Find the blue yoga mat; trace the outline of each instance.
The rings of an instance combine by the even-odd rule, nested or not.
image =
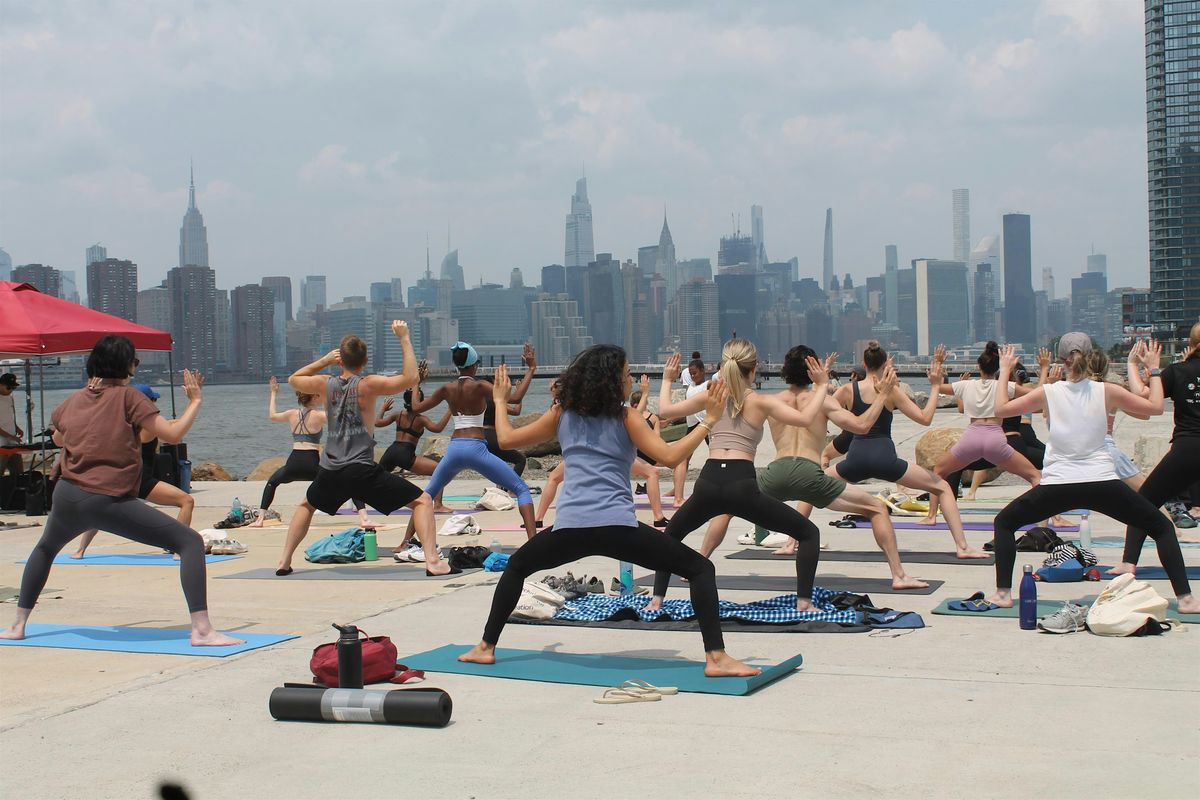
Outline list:
[[[1092,547],[1099,548],[1123,548],[1126,540],[1122,537],[1101,537],[1092,540]],[[1190,542],[1179,542],[1180,548],[1193,548],[1200,547],[1200,543]],[[1148,537],[1143,545],[1154,549],[1154,541]]]
[[[180,562],[175,560],[171,555],[165,554],[86,554],[83,559],[72,559],[68,555],[60,554],[55,558],[53,565],[97,565],[120,566],[179,566]],[[242,558],[238,555],[206,555],[205,560],[208,564]],[[27,560],[20,560],[18,564],[25,564]]]
[[[1160,566],[1139,566],[1136,571],[1136,578],[1146,580],[1164,580],[1168,577],[1164,568]],[[1187,566],[1186,572],[1188,579],[1200,579],[1200,567],[1192,566]]]
[[[599,654],[580,654],[500,648],[496,650],[497,661],[493,666],[457,662],[458,656],[472,648],[468,645],[447,645],[443,647],[399,659],[408,667],[425,671],[555,683],[611,687],[636,678],[663,687],[677,687],[680,691],[729,695],[746,695],[789,674],[801,665],[803,658],[798,654],[774,666],[760,665],[764,671],[758,676],[746,678],[709,678],[704,676],[704,663],[675,659],[655,659]]]
[[[933,525],[922,525],[914,522],[893,518],[892,523],[895,530],[938,530],[945,531],[949,530],[947,523],[941,521]],[[985,522],[963,522],[963,529],[967,531],[994,531],[993,523]],[[1060,526],[1054,529],[1060,532],[1076,532],[1080,529],[1078,525],[1070,525],[1068,526]],[[855,524],[855,528],[872,528],[870,523],[860,521]],[[1035,525],[1027,525],[1020,528],[1021,531],[1026,531],[1039,526]]]
[[[292,634],[246,633],[229,633],[234,637],[246,640],[244,644],[224,647],[193,647],[190,643],[190,631],[186,629],[172,629],[34,624],[27,626],[26,638],[18,641],[0,639],[0,646],[35,647],[120,652],[217,657],[224,657],[268,646],[299,637]]]

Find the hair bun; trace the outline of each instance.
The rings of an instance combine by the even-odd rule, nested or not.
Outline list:
[[[877,340],[869,340],[867,344],[867,350],[881,350],[882,348],[880,342]]]

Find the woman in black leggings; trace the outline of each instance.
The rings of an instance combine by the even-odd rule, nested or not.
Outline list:
[[[679,462],[703,440],[704,430],[694,431],[670,446],[646,426],[637,411],[624,405],[632,386],[624,349],[610,345],[596,345],[579,354],[560,378],[556,404],[532,424],[513,430],[505,413],[497,415],[497,433],[502,446],[528,447],[558,436],[567,472],[554,527],[533,537],[510,558],[497,586],[481,642],[458,660],[484,664],[496,663],[495,646],[520,596],[526,577],[593,554],[631,562],[656,570],[663,569],[689,578],[692,600],[706,650],[705,674],[711,677],[756,675],[761,671],[734,659],[724,651],[713,565],[693,550],[637,521],[628,475],[638,448],[669,467]],[[499,368],[493,381],[493,398],[498,410],[506,406],[510,384],[505,366]],[[706,427],[718,416],[727,396],[720,389],[712,391]]]
[[[451,416],[448,410],[436,424],[427,416],[413,412],[413,390],[409,389],[402,394],[403,410],[391,413],[394,403],[390,397],[383,402],[380,416],[375,423],[376,428],[395,424],[395,440],[387,449],[378,464],[388,473],[400,468],[418,475],[431,476],[438,462],[424,456],[417,456],[416,449],[424,432],[441,433],[447,425]],[[452,509],[444,506],[440,493],[434,500],[434,512],[452,513]],[[417,388],[417,400],[423,400],[423,392]]]
[[[489,452],[511,465],[518,476],[522,476],[527,463],[527,457],[520,450],[502,448],[498,441],[495,428],[496,406],[490,398],[485,406],[483,424],[484,436]],[[522,361],[526,368],[526,373],[514,388],[507,406],[507,414],[512,415],[520,415],[522,408],[521,403],[530,385],[536,371],[536,357],[534,348],[527,343],[523,349]]]
[[[998,394],[995,413],[1005,416],[1047,409],[1050,415],[1049,442],[1040,485],[1017,498],[994,519],[997,592],[988,600],[1002,607],[1012,607],[1012,573],[1016,558],[1015,531],[1024,525],[1075,508],[1089,509],[1145,531],[1156,540],[1159,557],[1177,596],[1180,613],[1200,612],[1200,601],[1192,596],[1180,547],[1171,524],[1153,504],[1118,478],[1105,441],[1108,414],[1117,408],[1133,414],[1153,415],[1162,413],[1164,403],[1163,388],[1158,369],[1160,349],[1157,345],[1138,344],[1138,359],[1151,373],[1149,398],[1143,398],[1116,385],[1089,379],[1089,375],[1104,374],[1108,364],[1103,351],[1092,350],[1089,336],[1078,332],[1065,334],[1058,344],[1058,355],[1066,364],[1067,380],[1042,386],[1014,401]],[[999,381],[1006,381],[1016,363],[1015,347],[1008,345],[1002,354]]]
[[[828,375],[827,366],[811,356],[805,360],[815,387],[802,411],[784,402],[777,395],[763,395],[752,391],[759,359],[755,346],[747,340],[732,339],[724,345],[719,375],[730,393],[730,404],[711,430],[710,455],[689,498],[671,519],[664,533],[680,540],[715,517],[725,515],[737,516],[762,527],[785,534],[796,540],[797,611],[812,610],[811,600],[820,547],[819,529],[795,509],[759,491],[754,458],[767,418],[804,428],[811,425],[824,404]],[[665,369],[660,397],[660,415],[671,418],[694,412],[710,401],[705,390],[677,404],[670,403],[670,384],[678,375],[678,356],[674,356]],[[649,610],[660,607],[669,583],[669,574],[661,570],[655,575],[654,596]],[[896,386],[894,373],[879,382],[885,392]],[[873,416],[879,415],[883,403],[876,403]]]
[[[1188,346],[1181,361],[1172,364],[1162,370],[1161,381],[1164,395],[1172,397],[1174,409],[1174,426],[1170,449],[1142,484],[1138,493],[1156,508],[1186,491],[1200,474],[1200,321],[1191,328]],[[1122,563],[1110,573],[1134,572],[1148,531],[1130,524],[1128,529]],[[1136,393],[1142,390],[1142,381],[1136,370],[1131,370],[1129,376],[1130,385]]]
[[[123,336],[105,336],[94,347],[88,359],[88,374],[96,379],[66,399],[53,413],[54,443],[62,448],[61,476],[56,486],[54,502],[42,536],[28,558],[22,578],[15,622],[0,638],[15,640],[24,639],[30,614],[45,584],[55,557],[70,541],[88,528],[98,528],[144,544],[176,552],[180,557],[180,578],[191,619],[192,646],[225,646],[243,643],[213,629],[207,610],[205,554],[202,538],[193,530],[137,499],[141,470],[139,429],[147,430],[166,443],[179,443],[195,419],[201,403],[201,382],[196,374],[184,370],[184,389],[190,403],[181,418],[167,422],[145,395],[128,385],[137,360],[132,342]]]

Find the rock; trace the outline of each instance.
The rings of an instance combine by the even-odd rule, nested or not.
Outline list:
[[[535,458],[531,458],[527,460],[526,469],[541,471],[545,469],[543,463],[539,460]]]
[[[206,462],[193,467],[191,479],[194,481],[231,481],[235,479],[222,467],[218,464],[210,462]]]
[[[1171,444],[1168,437],[1155,437],[1141,436],[1136,442],[1132,459],[1140,469],[1147,472],[1153,470],[1171,448]]]
[[[274,457],[261,461],[247,477],[246,480],[251,481],[266,480],[278,469],[284,465],[286,457]]]
[[[556,437],[548,441],[523,449],[521,452],[528,457],[541,457],[555,455],[561,455],[561,446]],[[541,413],[532,413],[520,416],[512,420],[513,427],[518,428],[530,424],[540,418]]]
[[[926,432],[918,441],[915,450],[917,464],[932,471],[945,453],[960,439],[964,429],[960,428],[938,428]],[[987,471],[984,483],[990,483],[1000,476],[1001,470],[994,468]],[[963,473],[962,484],[968,486],[971,479],[972,472],[968,470]]]
[[[424,438],[417,454],[436,460],[441,460],[445,455],[449,443],[450,437],[441,437],[439,438]]]
[[[900,382],[898,386],[908,397],[916,402],[916,395],[914,391],[910,385],[905,382]],[[926,397],[927,400],[927,394]]]

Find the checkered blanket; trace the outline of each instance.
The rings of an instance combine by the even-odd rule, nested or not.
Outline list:
[[[836,593],[816,586],[813,595],[813,605],[821,610],[800,613],[796,611],[797,594],[788,594],[746,604],[719,601],[719,614],[722,619],[736,619],[748,622],[767,623],[791,623],[809,621],[823,621],[844,624],[863,624],[863,614],[852,610],[838,610],[829,601]],[[556,619],[579,621],[600,621],[618,618],[631,619],[636,618],[648,622],[666,618],[676,621],[695,619],[695,613],[690,600],[665,600],[660,611],[648,613],[643,610],[651,598],[643,595],[625,595],[614,597],[597,594],[590,594],[565,603],[555,614]]]

